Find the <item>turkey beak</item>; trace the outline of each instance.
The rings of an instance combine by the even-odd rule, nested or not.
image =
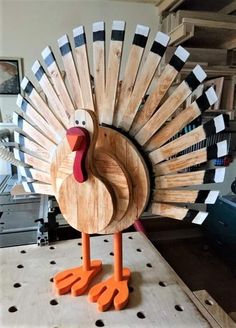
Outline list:
[[[69,128],[71,129],[67,130],[66,136],[69,144],[72,151],[76,151],[80,150],[82,144],[85,138],[83,130],[79,129],[81,128],[73,127],[75,128]]]

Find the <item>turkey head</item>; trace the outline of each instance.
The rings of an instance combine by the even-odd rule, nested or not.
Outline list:
[[[97,138],[98,126],[96,119],[93,113],[87,110],[80,109],[75,111],[74,117],[72,118],[70,123],[71,127],[67,131],[66,135],[63,140],[58,146],[55,153],[51,167],[51,175],[53,188],[61,211],[68,223],[76,229],[88,233],[96,233],[105,228],[111,221],[115,212],[115,202],[112,190],[97,174],[94,161],[94,149]]]

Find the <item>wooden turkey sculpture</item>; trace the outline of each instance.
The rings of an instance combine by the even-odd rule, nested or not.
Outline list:
[[[113,21],[109,53],[106,65],[105,46],[105,28],[103,22],[93,23],[93,63],[89,65],[84,27],[81,26],[73,30],[74,45],[73,49],[66,34],[58,40],[62,61],[66,75],[66,84],[62,78],[62,74],[51,48],[47,46],[42,54],[47,72],[37,60],[31,68],[46,97],[42,96],[32,83],[25,77],[20,85],[27,96],[18,96],[17,103],[22,113],[14,113],[14,122],[22,131],[14,133],[20,149],[14,149],[15,157],[28,165],[19,169],[25,180],[23,184],[26,191],[54,195],[65,218],[71,226],[82,232],[83,263],[81,267],[69,269],[54,276],[54,286],[59,294],[71,293],[76,296],[85,292],[90,284],[91,280],[102,268],[101,260],[90,260],[89,233],[107,234],[114,233],[114,274],[111,278],[92,287],[89,291],[89,300],[98,303],[99,310],[104,311],[113,303],[117,311],[126,305],[128,298],[128,280],[130,276],[130,269],[122,267],[122,231],[134,223],[146,208],[154,214],[200,224],[206,219],[207,213],[191,209],[191,203],[214,203],[218,195],[218,191],[200,190],[194,186],[204,184],[222,182],[224,178],[224,169],[207,169],[201,165],[211,159],[223,156],[227,153],[227,143],[223,141],[211,146],[183,153],[184,150],[223,130],[225,126],[224,117],[221,115],[194,129],[181,137],[173,139],[175,135],[218,100],[214,89],[210,88],[183,110],[176,111],[207,76],[200,66],[196,66],[181,84],[164,100],[165,95],[189,56],[188,52],[179,46],[157,80],[153,79],[157,68],[168,44],[169,37],[161,32],[157,33],[149,52],[141,63],[149,32],[149,27],[137,25],[123,77],[119,78],[125,29],[125,23],[121,21]],[[145,103],[140,106],[152,81],[153,83]],[[90,66],[93,67],[94,85],[91,86]],[[189,203],[189,207],[181,206],[181,203]]]

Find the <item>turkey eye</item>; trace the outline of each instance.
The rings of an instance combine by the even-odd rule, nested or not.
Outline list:
[[[84,121],[82,121],[82,125],[85,125],[87,123]]]
[[[79,121],[77,120],[75,122],[77,126],[79,123]]]

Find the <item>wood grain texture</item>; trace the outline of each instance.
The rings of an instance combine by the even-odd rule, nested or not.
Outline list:
[[[176,77],[178,73],[176,69],[172,66],[167,64],[164,70],[161,75],[158,79],[157,84],[151,95],[150,94],[148,98],[142,109],[138,112],[132,124],[131,131],[130,129],[130,134],[133,136],[146,124],[156,110],[160,103],[163,97],[166,93],[169,88]]]
[[[54,193],[52,188],[50,184],[41,183],[37,182],[32,182],[34,183],[29,183],[27,184],[31,186],[30,190],[29,188],[28,190],[27,187],[26,183],[23,183],[23,185],[26,191],[28,192],[32,191],[31,189],[33,188],[33,193],[35,193],[45,195],[50,195],[54,196]]]
[[[102,117],[101,122],[112,126],[116,102],[116,95],[119,77],[120,67],[122,55],[123,43],[124,42],[111,40],[109,53],[108,62],[106,73],[106,84],[104,98],[103,102]]]
[[[121,221],[109,224],[109,226],[100,233],[111,233],[121,231],[133,224],[136,219],[140,216],[147,204],[149,196],[150,188],[149,176],[147,168],[145,163],[143,159],[137,150],[127,138],[118,132],[110,128],[104,127],[99,128],[99,135],[97,143],[97,148],[102,147],[107,153],[111,154],[117,158],[123,166],[125,171],[129,174],[132,184],[132,201],[129,205],[128,210],[124,216]]]
[[[21,175],[22,176],[27,178],[28,181],[30,175],[30,180],[36,180],[40,182],[46,183],[47,184],[51,184],[51,178],[49,173],[47,172],[43,172],[33,168],[24,169],[26,168],[19,167],[19,171]]]
[[[113,202],[110,191],[108,190],[103,182],[92,174],[90,174],[87,181],[80,185],[75,179],[73,175],[68,176],[62,183],[57,194],[57,198],[63,215],[69,224],[76,229],[88,233],[97,233],[106,227],[112,219],[114,208]]]
[[[165,189],[179,187],[196,185],[200,185],[204,183],[204,178],[205,172],[203,169],[202,171],[192,172],[181,173],[161,176],[155,178],[155,185],[156,189]]]
[[[75,63],[73,55],[71,50],[71,46],[68,38],[67,35],[63,35],[58,41],[59,46],[62,50],[63,46],[68,45],[68,51],[66,54],[62,52],[62,58],[63,64],[66,74],[66,79],[67,79],[70,91],[71,97],[76,108],[82,108],[83,106],[83,101],[81,88]]]
[[[122,119],[128,109],[128,107],[134,87],[141,62],[143,55],[144,51],[144,47],[139,46],[133,43],[131,47],[125,69],[124,77],[121,84],[120,92],[113,124],[118,127]],[[144,27],[145,33],[148,37],[149,30],[147,27]],[[135,32],[138,33],[140,28],[138,25]],[[143,26],[142,29],[143,31]]]
[[[45,101],[44,101],[36,90],[37,89],[33,89],[29,97],[32,102],[32,103],[37,111],[42,115],[49,125],[50,126],[54,129],[56,133],[62,137],[65,133],[65,128],[57,118],[48,106]]]
[[[61,102],[58,97],[56,92],[54,88],[46,74],[41,65],[37,60],[33,65],[32,69],[43,91],[47,98],[47,100],[54,114],[60,122],[65,128],[68,128],[69,118],[68,120],[67,108],[64,108]],[[37,76],[38,70],[42,70],[40,73],[43,75]]]
[[[173,156],[177,154],[183,150],[197,143],[206,139],[206,134],[202,126],[199,127],[182,136],[153,151],[149,154],[149,158],[150,158],[153,164],[156,164],[163,161],[168,158]]]
[[[188,209],[186,208],[176,206],[168,204],[162,203],[153,202],[150,209],[151,209],[151,213],[154,214],[179,220],[182,220],[186,215],[188,211]]]
[[[115,216],[113,217],[113,221],[120,221],[123,217],[127,211],[129,205],[132,200],[132,183],[128,173],[125,170],[123,166],[118,159],[110,154],[105,152],[101,149],[96,149],[94,156],[95,165],[98,173],[100,177],[106,181],[112,188],[114,190],[117,207]]]
[[[61,139],[60,135],[57,134],[55,130],[51,128],[50,121],[48,122],[44,116],[45,111],[42,111],[42,113],[37,112],[25,98],[20,95],[18,95],[17,102],[18,107],[23,110],[27,118],[28,117],[32,121],[43,134],[47,136],[47,138],[51,140],[54,144],[58,144],[59,143]],[[54,125],[52,121],[52,125],[54,128]]]
[[[19,149],[25,152],[36,156],[42,159],[46,159],[48,160],[51,156],[50,152],[46,150],[46,149],[42,147],[37,143],[19,133],[15,131],[14,132],[14,141],[19,144]],[[31,134],[31,138],[33,137]]]
[[[211,296],[206,290],[198,290],[193,292],[194,294],[197,298],[203,305],[206,309],[214,318],[220,326],[220,327],[225,328],[223,327],[231,328],[235,328],[236,324],[230,317],[221,307]]]
[[[146,60],[137,78],[128,106],[128,110],[125,111],[123,116],[120,122],[118,122],[118,126],[128,132],[133,122],[135,116],[138,110],[144,96],[150,84],[158,66],[160,62],[161,58],[159,55],[152,52],[149,52]]]
[[[41,146],[44,150],[45,151],[53,152],[54,148],[56,147],[54,143],[52,142],[43,134],[31,124],[27,121],[20,115],[18,115],[15,111],[13,114],[13,123],[25,134],[37,142],[37,144]],[[32,150],[36,149],[36,147],[35,142],[33,148]],[[30,143],[30,139],[28,139],[28,144]]]
[[[101,233],[111,233],[123,230],[132,224],[140,215],[144,209],[147,203],[149,195],[149,179],[147,170],[143,160],[135,148],[128,139],[116,131],[105,127],[100,127],[95,151],[93,155],[94,159],[92,170],[94,174],[90,174],[88,181],[80,185],[74,179],[72,174],[73,168],[74,155],[71,151],[66,141],[58,145],[57,152],[51,167],[51,174],[53,186],[61,209],[69,223],[75,228],[79,230],[84,229],[91,232],[92,230]],[[105,219],[111,202],[115,208],[113,218]],[[75,207],[82,208],[81,201],[85,209],[83,218],[81,212],[81,219]],[[88,204],[93,204],[96,209],[96,213],[92,213],[87,210]],[[91,162],[88,158],[87,163],[87,168],[91,171]],[[105,183],[103,187],[99,179],[95,179],[94,173]],[[77,203],[72,208],[67,204],[73,204],[77,198]],[[86,183],[86,193],[81,191]],[[89,225],[89,215],[91,215],[92,224]],[[113,192],[113,196],[109,199],[109,195]],[[99,221],[95,227],[95,220]],[[74,114],[78,119],[77,111]],[[103,230],[99,230],[103,224]],[[87,127],[88,129],[88,120],[86,120]],[[89,198],[89,203],[85,201]],[[69,192],[70,187],[73,191]],[[87,214],[87,222],[85,219]],[[109,226],[105,227],[109,222]],[[98,160],[95,159],[98,155]]]
[[[191,90],[185,81],[183,81],[175,90],[164,103],[151,118],[142,128],[136,135],[135,138],[140,145],[143,145],[148,142],[148,141],[162,126],[167,120],[176,110],[191,93]]]
[[[87,49],[86,45],[82,45],[82,46],[75,48],[75,58],[77,66],[77,70],[79,74],[79,78],[83,102],[83,106],[81,107],[94,111],[94,105],[91,86],[89,65],[87,54]]]
[[[186,168],[199,164],[203,163],[207,161],[207,152],[206,148],[202,148],[202,149],[195,151],[186,154],[173,159],[171,159],[162,163],[155,165],[154,169],[155,171],[155,175],[158,176],[177,172]]]
[[[193,102],[191,105],[182,111],[174,118],[169,122],[168,122],[155,134],[153,136],[144,147],[146,151],[151,151],[160,147],[164,144],[172,137],[177,133],[183,129],[187,124],[191,122],[200,115],[201,115],[201,112],[196,102]]]
[[[78,328],[78,312],[84,327],[93,327],[98,319],[98,314],[87,301],[87,295],[71,299],[71,296],[55,297],[50,280],[58,271],[71,267],[77,267],[81,264],[80,256],[82,255],[81,248],[77,243],[81,243],[81,238],[56,242],[52,251],[49,247],[37,247],[37,245],[27,245],[15,247],[0,248],[0,255],[1,259],[0,274],[2,278],[0,282],[1,296],[1,304],[6,314],[0,318],[0,327],[18,327],[20,321],[22,326],[37,327],[39,322],[43,328],[62,327]],[[214,315],[210,315],[204,306],[184,283],[144,235],[134,231],[134,233],[124,233],[123,238],[124,250],[124,265],[132,268],[132,285],[134,292],[130,294],[129,303],[127,310],[114,312],[110,311],[99,313],[99,317],[108,327],[123,326],[127,328],[142,327],[145,320],[145,327],[152,328],[160,326],[179,327],[191,326],[197,328],[221,327],[214,319]],[[103,279],[109,278],[112,270],[113,258],[110,254],[113,236],[105,236],[108,242],[104,242],[104,236],[91,237],[91,251],[94,259],[102,259],[103,267]],[[14,313],[8,312],[8,308],[14,305],[19,310]],[[37,302],[30,303],[31,316],[29,312],[29,299],[33,299],[37,294]],[[185,311],[179,312],[174,309],[176,304],[181,305]],[[145,319],[140,319],[136,316],[139,311],[145,313]],[[56,306],[50,305],[51,299],[55,299],[60,303]],[[12,287],[17,281],[23,286],[17,289]],[[160,281],[165,282],[167,286],[162,288],[159,284]],[[24,265],[23,270],[15,267],[20,264]],[[147,268],[146,263],[151,263],[152,268]],[[166,314],[158,317],[156,312]],[[56,264],[50,265],[51,260],[55,260]],[[142,252],[137,252],[137,248],[141,248]],[[39,274],[39,270],[43,270],[44,274]],[[57,310],[61,306],[60,312]],[[39,307],[43,311],[38,311]],[[23,249],[26,253],[22,254]],[[21,292],[24,288],[25,293]]]
[[[28,154],[24,152],[18,151],[18,150],[14,148],[14,153],[16,158],[21,158],[23,162],[27,164],[40,171],[46,172],[46,173],[50,171],[50,166],[49,162],[46,161],[46,159],[43,160],[39,158],[32,155]],[[21,155],[18,155],[19,154]],[[19,156],[21,157],[18,157]]]
[[[217,191],[215,194],[206,190],[204,190],[203,194],[201,191],[197,190],[174,190],[168,189],[170,190],[155,190],[153,194],[154,200],[155,202],[166,203],[202,203],[211,204],[215,202],[215,197],[216,199]],[[209,193],[210,195],[208,199],[208,197]]]
[[[71,226],[80,231],[88,233],[96,233],[103,229],[108,225],[116,211],[115,198],[111,188],[104,183],[98,176],[94,161],[94,149],[96,141],[98,128],[94,114],[90,111],[80,110],[76,110],[71,120],[72,127],[77,121],[77,126],[82,126],[89,132],[91,141],[89,149],[86,158],[86,167],[88,178],[84,183],[78,183],[75,179],[73,173],[73,168],[74,154],[72,153],[66,138],[64,140],[58,147],[51,165],[51,173],[53,189],[55,193],[62,213]]]
[[[105,42],[103,41],[95,41],[97,42],[93,42],[93,57],[94,75],[95,95],[95,99],[96,111],[98,116],[98,120],[100,124],[102,121],[103,102],[105,90],[105,73],[106,75],[105,66]]]
[[[51,65],[47,65],[47,70],[51,79],[57,95],[64,108],[64,109],[69,115],[73,113],[75,109],[69,94],[66,86],[63,80],[62,74],[58,66],[56,61],[54,59],[54,61],[49,64]],[[48,51],[53,58],[55,58],[50,48],[48,46]]]

